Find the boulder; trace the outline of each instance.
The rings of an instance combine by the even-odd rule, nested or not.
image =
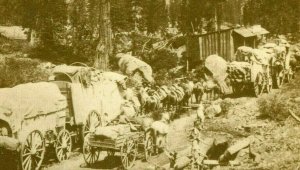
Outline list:
[[[212,118],[221,113],[222,110],[220,104],[213,104],[209,106],[205,109],[205,113],[206,117],[211,118]]]

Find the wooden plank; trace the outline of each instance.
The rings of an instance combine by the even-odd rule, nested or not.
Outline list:
[[[221,33],[221,47],[222,45],[221,51],[221,55],[222,57],[226,57],[224,54],[224,44],[225,46],[224,39],[224,33]]]
[[[198,38],[199,44],[199,60],[200,60],[204,59],[202,57],[202,38],[200,37]]]
[[[218,36],[218,32],[217,34],[216,32],[215,37],[216,43],[215,41],[216,47],[216,53],[219,54],[219,49]]]
[[[215,34],[212,34],[212,38],[213,40],[212,43],[213,41],[212,46],[213,53],[216,53],[216,43]]]
[[[231,60],[231,56],[229,54],[229,49],[230,51],[229,47],[230,43],[229,40],[228,33],[226,33],[226,61],[227,61]]]
[[[209,55],[213,54],[212,53],[212,33],[209,37],[208,35],[209,41]]]
[[[207,56],[206,49],[206,43],[207,45],[206,38],[204,37],[202,37],[203,41],[203,51],[204,61]]]
[[[205,165],[219,165],[219,161],[217,160],[204,160],[203,163]]]

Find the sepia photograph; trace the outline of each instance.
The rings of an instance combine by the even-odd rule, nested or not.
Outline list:
[[[0,170],[300,170],[300,0],[0,0]]]

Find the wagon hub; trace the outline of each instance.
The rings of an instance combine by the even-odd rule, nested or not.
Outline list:
[[[37,152],[36,148],[32,148],[30,151],[31,156],[32,155],[36,155]]]
[[[61,148],[62,147],[64,149],[66,149],[68,146],[67,141],[63,141],[62,144]]]

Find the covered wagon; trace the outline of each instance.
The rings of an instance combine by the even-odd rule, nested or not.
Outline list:
[[[19,85],[12,88],[8,88],[0,89],[0,126],[1,131],[0,142],[0,150],[1,148],[15,149],[20,150],[21,165],[23,170],[39,169],[43,161],[47,145],[55,143],[55,138],[53,134],[59,134],[65,141],[70,140],[64,134],[65,123],[67,117],[66,113],[67,105],[67,100],[60,92],[58,88],[55,84],[44,82],[39,83],[31,83]],[[63,154],[71,149],[71,146],[66,144],[62,144],[64,148],[59,154]],[[15,148],[11,148],[11,146],[16,146]],[[20,143],[22,147],[18,147]]]
[[[287,53],[287,51],[285,45],[281,44],[282,45],[278,45],[274,43],[268,43],[264,45],[263,45],[261,49],[263,50],[271,56],[272,58],[271,57],[270,67],[273,80],[273,84],[278,88],[280,88],[285,80],[289,81],[290,78],[292,74],[292,71],[290,65],[290,57]]]
[[[269,61],[270,59],[267,53],[262,50],[257,49],[253,49],[249,47],[240,47],[239,50],[243,52],[235,53],[240,56],[241,61],[235,61],[228,64],[228,70],[227,70],[232,87],[234,93],[239,93],[243,91],[249,93],[247,92],[252,92],[256,97],[265,91],[269,92],[271,90],[272,84],[270,73]]]

